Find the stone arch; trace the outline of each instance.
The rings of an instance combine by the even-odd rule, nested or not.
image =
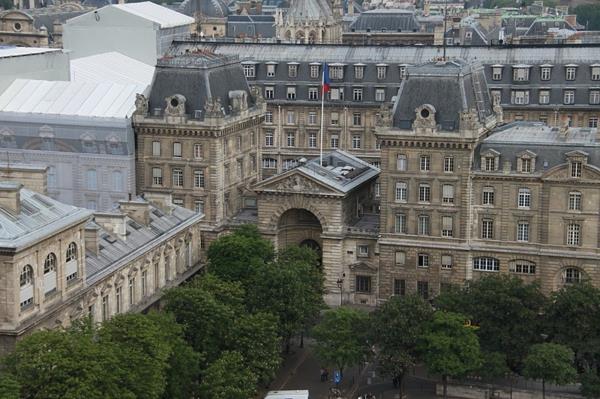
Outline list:
[[[290,30],[289,30],[285,32],[284,37],[285,39],[289,41],[290,39],[291,41],[292,35]]]
[[[303,208],[291,208],[282,213],[277,223],[277,247],[281,249],[291,245],[304,245],[309,247],[322,249],[323,244],[321,237],[323,230],[322,225],[317,216],[313,213]]]
[[[305,32],[302,30],[298,30],[295,35],[295,41],[298,43],[304,43],[305,41]]]
[[[317,43],[318,39],[317,34],[314,30],[312,31],[310,31],[308,35],[308,42],[309,44],[313,44]]]
[[[301,198],[296,197],[291,199],[286,203],[278,208],[272,215],[270,219],[269,226],[278,226],[279,221],[282,215],[287,211],[291,209],[297,208],[306,210],[315,215],[319,221],[321,225],[324,232],[328,230],[328,223],[327,219],[323,213],[312,203]]]

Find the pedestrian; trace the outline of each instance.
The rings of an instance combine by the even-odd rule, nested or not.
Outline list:
[[[326,381],[325,374],[325,370],[322,366],[320,369],[320,381],[322,382]]]
[[[324,381],[328,381],[328,377],[329,373],[327,368],[325,368],[324,371]]]

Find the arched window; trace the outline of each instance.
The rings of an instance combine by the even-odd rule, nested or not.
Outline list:
[[[77,246],[75,242],[71,242],[68,247],[66,253],[66,262],[65,269],[66,281],[68,282],[72,281],[76,279],[78,275],[77,250]]]
[[[34,281],[33,269],[31,265],[27,265],[23,267],[20,276],[20,304],[21,308],[25,308],[33,303]]]
[[[89,169],[86,174],[87,180],[86,185],[88,190],[96,190],[97,188],[97,177],[96,170],[92,169]]]
[[[44,293],[48,294],[56,290],[57,286],[56,279],[56,273],[57,259],[55,253],[51,253],[47,255],[44,264]]]
[[[579,283],[583,280],[583,275],[579,269],[571,267],[566,267],[562,272],[562,279],[563,283],[568,284],[574,284]]]
[[[123,189],[123,180],[122,173],[119,171],[113,171],[112,174],[113,191],[122,191]]]
[[[68,262],[74,260],[76,260],[77,256],[77,245],[73,242],[71,242],[68,247],[67,249],[66,256],[66,261]]]

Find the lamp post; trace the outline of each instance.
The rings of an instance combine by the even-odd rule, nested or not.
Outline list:
[[[343,285],[345,274],[344,272],[341,277],[337,279],[337,286],[340,290],[340,306],[344,305],[343,304]]]

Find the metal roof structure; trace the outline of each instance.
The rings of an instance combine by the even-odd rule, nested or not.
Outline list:
[[[0,207],[0,248],[20,249],[36,243],[75,223],[83,222],[92,215],[91,211],[73,206],[64,204],[46,196],[24,188],[17,182],[0,182],[0,190],[19,190],[20,212],[16,214]]]
[[[195,19],[181,13],[148,1],[143,2],[111,5],[107,7],[112,7],[143,18],[159,24],[160,28],[167,28],[191,24],[195,23]]]
[[[61,52],[63,49],[50,48],[28,47],[4,46],[0,46],[0,58],[16,57],[29,55],[46,53],[55,52]]]
[[[28,113],[35,114],[75,116],[97,118],[126,118],[132,115],[135,109],[135,93],[142,93],[145,89],[143,85],[130,84],[74,82],[16,79],[0,97],[0,112]]]
[[[142,62],[117,52],[109,52],[80,58],[70,61],[70,73],[71,81],[82,83],[97,83],[110,82],[124,85],[133,84],[146,87],[151,84],[154,71],[154,67]]]

